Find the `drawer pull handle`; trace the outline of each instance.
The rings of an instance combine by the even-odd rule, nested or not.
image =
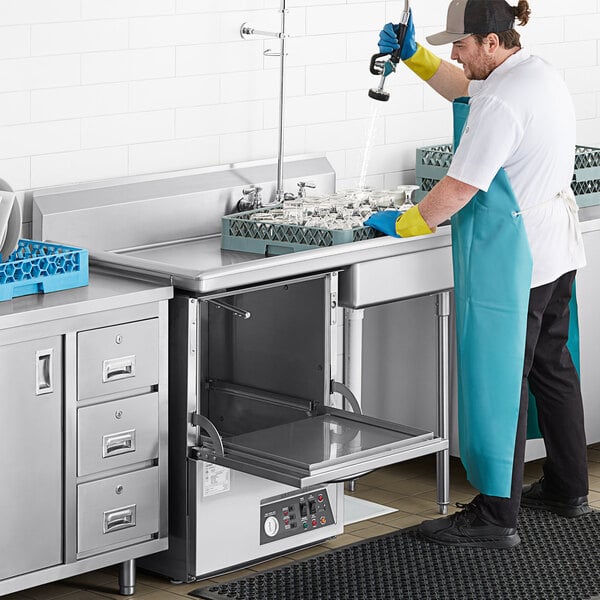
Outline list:
[[[108,434],[103,436],[103,458],[105,458],[131,452],[135,452],[136,448],[136,429],[125,431],[113,434]]]
[[[136,505],[134,504],[129,506],[123,507],[109,511],[104,511],[104,520],[103,533],[108,533],[127,528],[134,527],[136,523]]]
[[[48,394],[53,392],[53,381],[52,377],[53,371],[53,349],[49,349],[45,350],[40,350],[36,352],[36,395]]]
[[[108,359],[103,361],[103,383],[111,382],[111,381],[134,377],[135,377],[136,356],[132,355],[113,359]]]

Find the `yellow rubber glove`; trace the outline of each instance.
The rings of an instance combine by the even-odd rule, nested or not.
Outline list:
[[[396,222],[395,229],[398,236],[403,237],[411,237],[421,235],[430,234],[433,232],[422,217],[418,209],[418,206],[413,206],[399,217]]]
[[[417,50],[411,57],[403,61],[412,71],[425,81],[429,80],[437,71],[441,63],[441,59],[430,51],[417,43]]]

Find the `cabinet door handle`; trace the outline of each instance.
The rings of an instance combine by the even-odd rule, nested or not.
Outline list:
[[[53,349],[47,349],[45,350],[40,350],[36,352],[36,395],[48,394],[53,392]]]
[[[103,458],[136,451],[136,429],[131,430],[125,431],[113,434],[108,434],[103,436]]]
[[[107,359],[103,361],[103,383],[126,378],[135,377],[135,371],[136,359],[135,355],[111,359]]]
[[[109,533],[114,531],[132,527],[134,527],[136,523],[136,504],[104,512],[104,518],[103,533]]]

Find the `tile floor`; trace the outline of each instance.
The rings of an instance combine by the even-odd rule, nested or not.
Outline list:
[[[250,568],[213,579],[208,581],[226,581],[257,571],[268,569],[335,548],[417,524],[425,519],[439,517],[435,496],[435,457],[429,456],[378,470],[360,478],[357,482],[354,495],[364,499],[397,508],[397,512],[347,526],[344,534],[323,544],[263,563]],[[118,595],[117,568],[108,568],[5,596],[3,600],[99,600],[103,597],[122,600],[123,596]],[[190,591],[208,582],[175,585],[166,580],[138,571],[135,598],[146,600],[181,600]],[[476,492],[468,483],[459,460],[451,458],[451,502],[468,502]],[[600,511],[600,443],[589,447],[590,504]],[[541,475],[541,460],[526,464],[525,482],[537,480]]]

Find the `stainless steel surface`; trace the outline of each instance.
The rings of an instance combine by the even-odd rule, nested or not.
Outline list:
[[[159,435],[158,394],[138,395],[120,400],[96,404],[79,408],[77,436],[78,476],[87,475],[159,458],[159,449],[158,445]]]
[[[119,565],[119,594],[127,596],[135,594],[136,574],[136,569],[135,560],[131,560],[125,561]]]
[[[438,418],[438,425],[437,434],[440,438],[449,439],[449,414],[450,392],[450,374],[449,365],[451,348],[450,347],[449,327],[450,305],[450,292],[437,293],[436,307],[438,326],[438,355],[437,359],[438,369],[438,400],[437,404]],[[437,474],[437,498],[440,514],[447,514],[449,503],[450,473],[449,462],[449,447],[436,454]]]
[[[63,502],[62,479],[63,444],[62,425],[62,340],[57,336],[0,347],[0,379],[2,386],[0,405],[0,478],[2,485],[0,496],[0,514],[2,518],[2,532],[0,536],[0,580],[60,564],[62,560],[62,510]],[[46,353],[48,348],[52,349],[54,357],[52,378],[55,390],[42,396],[37,395],[37,353],[41,350]]]
[[[148,388],[157,383],[158,371],[158,319],[151,319],[83,332],[78,335],[78,380],[79,398],[83,399],[123,392],[128,390]]]
[[[6,577],[0,575],[0,596],[137,558],[142,555],[161,551],[167,547],[167,476],[166,472],[167,448],[167,300],[172,294],[172,288],[140,281],[128,281],[92,270],[87,288],[21,297],[0,304],[0,327],[2,342],[0,349],[0,374],[19,410],[12,408],[10,418],[3,411],[11,405],[6,397],[0,405],[0,423],[13,427],[9,432],[0,425],[0,446],[5,460],[0,463],[3,481],[16,495],[0,495],[0,508],[6,517],[0,545],[5,565],[12,566],[7,557],[20,558],[23,551],[29,561],[38,561],[33,567],[23,564]],[[92,410],[94,399],[80,400],[77,395],[77,354],[78,332],[158,317],[160,322],[157,344],[159,376],[154,378],[154,397],[158,399],[159,430],[154,440],[153,459],[135,463],[135,469],[153,468],[159,472],[154,492],[157,526],[154,534],[133,539],[131,543],[120,541],[77,555],[77,487],[89,485],[102,476],[120,476],[132,470],[132,466],[109,467],[101,473],[79,476],[77,472],[77,452],[78,410]],[[111,537],[133,517],[133,512],[119,514],[118,508],[131,508],[130,504],[105,507]],[[12,434],[23,437],[23,431],[34,431],[35,443],[22,442],[18,454],[28,465],[13,464]],[[117,406],[125,394],[121,391],[121,398],[116,394],[103,395],[101,405],[108,411],[113,401]],[[119,441],[108,434],[106,449],[118,450]],[[51,386],[54,391],[35,396],[36,389],[47,391]],[[56,558],[49,557],[48,545],[54,548]],[[27,414],[30,396],[35,408]],[[40,552],[46,554],[44,561],[37,560]],[[31,512],[22,519],[19,510]],[[139,523],[138,502],[136,506],[136,523]],[[9,450],[5,450],[5,442],[12,442]],[[11,546],[2,548],[2,539]],[[104,515],[100,513],[100,523],[104,523]],[[20,522],[20,530],[11,530]],[[100,447],[104,436],[98,435]],[[14,375],[25,372],[26,378]]]
[[[78,485],[77,499],[78,497],[77,518],[78,523],[77,546],[78,553],[101,552],[106,548],[117,544],[124,545],[136,540],[150,539],[151,535],[159,533],[159,470],[157,466],[116,476]]]

